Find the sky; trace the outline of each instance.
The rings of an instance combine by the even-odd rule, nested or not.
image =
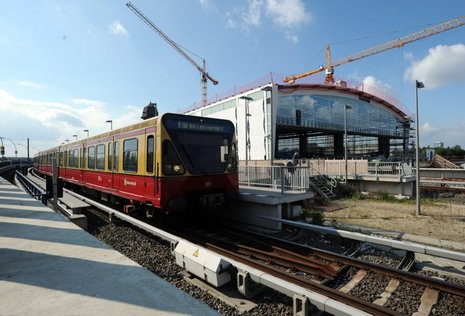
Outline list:
[[[127,1],[111,0],[0,0],[0,135],[3,139],[7,156],[14,156],[13,142],[20,156],[26,156],[26,139],[30,139],[31,156],[41,150],[86,136],[86,128],[92,136],[107,131],[111,127],[107,120],[113,120],[113,129],[140,121],[142,110],[149,102],[157,102],[159,113],[178,112],[201,100],[200,73],[126,6]],[[338,0],[327,1],[305,0],[132,0],[133,4],[168,36],[184,48],[200,66],[205,59],[208,72],[220,84],[208,86],[208,97],[254,81],[270,73],[292,75],[315,69],[324,62],[324,47],[331,44],[332,61],[444,22],[465,14],[465,0],[385,1],[360,0],[356,1]],[[415,80],[423,81],[425,88],[418,91],[420,134],[420,146],[428,146],[439,140],[446,146],[460,145],[465,149],[465,25],[406,45],[336,67],[334,76],[343,80],[373,85],[404,105],[415,116]]]

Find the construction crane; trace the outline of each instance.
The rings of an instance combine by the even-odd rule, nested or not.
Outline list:
[[[325,66],[321,65],[319,68],[300,74],[283,78],[283,81],[287,83],[294,83],[296,80],[324,71],[326,72],[325,84],[334,84],[334,80],[333,76],[334,72],[334,67],[344,64],[366,57],[383,52],[390,49],[403,47],[406,44],[446,31],[459,27],[465,24],[465,16],[461,16],[445,22],[425,29],[400,38],[359,52],[333,62],[331,62],[331,56],[330,45],[327,45],[325,53]]]
[[[204,58],[203,61],[203,67],[200,66],[186,53],[187,52],[169,37],[149,19],[130,2],[125,5],[133,12],[143,21],[150,27],[163,39],[185,58],[201,73],[202,91],[202,106],[207,106],[207,81],[210,80],[214,85],[218,85],[218,81],[213,78],[206,70],[206,63]]]

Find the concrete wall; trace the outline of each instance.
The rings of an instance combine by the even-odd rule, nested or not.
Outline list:
[[[420,177],[437,178],[456,178],[465,179],[465,169],[451,169],[429,168],[420,168]]]
[[[267,205],[242,201],[238,201],[228,209],[231,211],[221,213],[223,218],[235,220],[255,224],[276,230],[281,230],[281,225],[283,224],[277,222],[265,220],[259,216],[265,216],[275,218],[282,219],[282,204],[274,205]]]
[[[391,182],[369,181],[351,181],[350,179],[349,184],[354,190],[359,191],[369,192],[384,193],[388,193],[394,195],[399,195],[413,197],[415,190],[415,181],[407,182]]]

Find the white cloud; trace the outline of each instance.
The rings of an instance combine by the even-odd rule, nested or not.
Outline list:
[[[425,84],[425,88],[430,88],[432,89],[441,87],[451,83],[461,82],[465,81],[465,44],[456,44],[451,46],[443,45],[439,45],[429,49],[427,56],[420,60],[412,60],[412,66],[407,69],[404,77],[412,81],[417,80],[421,81]]]
[[[208,9],[210,5],[210,1],[208,0],[199,0],[201,7],[205,9]]]
[[[73,140],[72,135],[77,134],[79,138],[85,137],[84,129],[90,129],[90,135],[95,135],[104,132],[108,130],[108,125],[104,123],[108,119],[112,119],[114,128],[126,126],[134,123],[140,121],[141,109],[130,105],[124,115],[120,116],[116,116],[107,112],[105,108],[106,104],[104,102],[82,98],[72,100],[70,104],[57,102],[39,100],[21,99],[15,97],[4,90],[0,89],[0,125],[5,132],[2,136],[7,137],[20,143],[24,143],[26,138],[30,138],[32,145],[41,150],[58,145],[66,139]],[[20,130],[17,126],[21,126]]]
[[[248,32],[252,27],[257,28],[268,21],[277,26],[288,40],[295,44],[300,40],[295,30],[302,25],[311,22],[312,16],[310,12],[306,10],[305,3],[301,0],[247,0],[247,7],[235,6],[232,11],[226,12],[226,28],[233,28],[239,27]],[[264,16],[269,18],[265,20]]]
[[[95,108],[100,108],[104,106],[106,104],[103,102],[94,100],[86,99],[73,99],[72,102],[77,105],[83,105]]]
[[[46,87],[46,86],[39,83],[38,83],[31,81],[21,81],[17,84],[21,86],[28,87],[38,89],[42,89]]]
[[[377,79],[373,76],[369,75],[364,78],[362,82],[363,86],[358,88],[366,92],[380,97],[384,98],[387,94],[388,96],[393,95],[392,88],[391,86]]]
[[[292,43],[297,44],[299,40],[299,37],[295,34],[288,34],[287,33],[286,38],[292,42]]]
[[[464,149],[463,132],[465,128],[465,122],[456,121],[447,124],[435,125],[429,122],[424,123],[420,127],[420,146],[425,147],[423,146],[433,145],[436,141],[440,141],[444,143],[446,147],[451,147],[457,145],[461,145]]]
[[[227,12],[226,15],[226,28],[230,28],[233,29],[237,27],[237,21],[235,19],[233,14],[229,12]]]
[[[312,17],[310,13],[306,11],[304,3],[300,0],[266,0],[266,10],[267,14],[273,18],[274,23],[280,26],[287,28],[294,28],[307,23],[311,21]]]
[[[129,34],[122,24],[118,21],[114,21],[109,27],[110,33],[112,34],[119,35],[127,37],[129,36]]]
[[[247,12],[243,15],[243,26],[247,29],[251,26],[257,27],[260,26],[261,22],[261,14],[263,3],[259,0],[250,0]]]

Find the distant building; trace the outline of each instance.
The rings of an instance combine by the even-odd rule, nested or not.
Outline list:
[[[436,141],[434,144],[434,148],[444,148],[444,143],[439,141]]]
[[[426,151],[426,157],[428,161],[431,161],[433,158],[435,154],[435,149],[433,148],[427,148]]]
[[[394,105],[394,100],[388,100],[385,93],[366,86],[351,86],[345,82],[332,85],[317,83],[304,83],[286,84],[281,81],[281,77],[272,73],[268,76],[260,79],[251,84],[236,88],[228,94],[218,96],[205,107],[195,105],[183,112],[193,115],[228,119],[235,124],[238,141],[239,160],[259,160],[290,159],[296,151],[301,158],[339,159],[344,158],[345,130],[347,134],[347,150],[349,158],[387,158],[394,152],[404,156],[408,149],[412,120],[408,114],[398,106]]]

